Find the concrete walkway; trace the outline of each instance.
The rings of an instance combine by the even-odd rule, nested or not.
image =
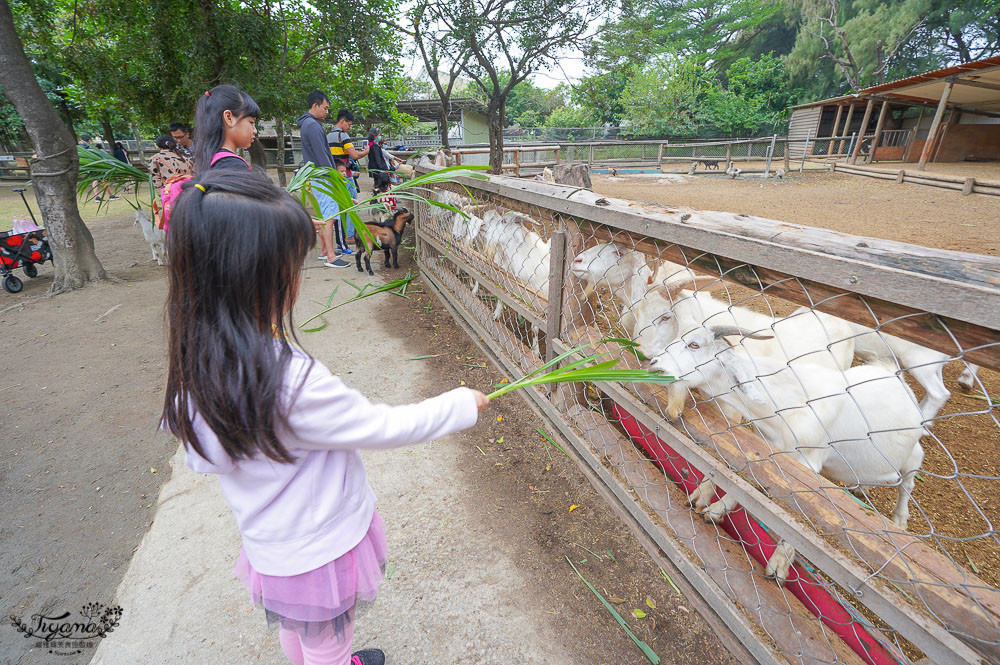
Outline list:
[[[474,445],[460,433],[425,446],[366,454],[366,465],[388,532],[391,578],[384,583],[380,597],[358,616],[355,647],[377,646],[385,650],[392,665],[407,663],[563,663],[566,652],[560,636],[559,619],[530,604],[533,593],[513,561],[489,546],[485,525],[474,523],[465,507],[470,499],[456,467],[456,447]],[[161,491],[156,519],[133,558],[115,599],[125,609],[120,627],[101,642],[91,662],[96,665],[252,663],[285,664],[275,633],[267,632],[262,610],[252,607],[244,589],[231,573],[241,543],[230,511],[222,497],[215,477],[195,475],[184,466],[181,450],[172,459],[172,476]],[[380,296],[352,303],[350,313],[332,319],[325,330],[303,336],[307,349],[374,401],[405,403],[446,389],[425,379],[421,363],[380,362],[379,358],[400,358],[399,340],[373,320]],[[325,301],[334,284],[358,276],[355,271],[308,268],[299,301]],[[353,337],[365,352],[345,352],[344,341]],[[424,394],[413,394],[414,386],[425,386]],[[363,322],[363,339],[358,339],[359,322]]]

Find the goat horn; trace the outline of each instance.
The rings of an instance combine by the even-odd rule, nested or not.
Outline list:
[[[739,336],[759,340],[773,339],[774,335],[757,332],[751,332],[738,326],[713,326],[709,328],[714,334],[715,338],[718,339],[728,336]]]

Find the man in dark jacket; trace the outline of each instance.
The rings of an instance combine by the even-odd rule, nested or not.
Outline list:
[[[334,168],[335,166],[321,122],[327,117],[330,103],[328,97],[321,91],[315,90],[309,94],[307,101],[309,111],[300,116],[296,123],[300,129],[303,161],[311,162],[317,166]],[[312,192],[320,207],[322,219],[314,221],[319,229],[321,238],[321,249],[324,253],[320,258],[326,267],[346,267],[350,264],[342,259],[334,258],[345,250],[350,253],[340,222],[336,218],[340,208],[331,197],[314,188]]]

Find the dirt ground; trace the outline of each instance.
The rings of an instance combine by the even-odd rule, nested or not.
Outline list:
[[[18,296],[0,292],[0,310],[25,302],[0,314],[0,347],[4,355],[6,380],[0,387],[0,417],[7,425],[0,479],[0,537],[6,543],[0,552],[0,568],[12,572],[0,595],[5,615],[73,611],[85,603],[109,603],[148,526],[177,442],[156,429],[165,381],[163,308],[164,270],[155,265],[139,231],[131,229],[131,216],[123,215],[90,223],[102,262],[123,281],[97,285],[50,299],[38,299],[51,282],[52,268],[46,263]],[[492,546],[520,562],[535,584],[538,605],[559,618],[576,650],[565,662],[645,663],[641,653],[569,567],[567,555],[593,585],[614,603],[633,631],[668,663],[735,663],[704,621],[670,585],[650,558],[572,463],[537,434],[540,422],[516,395],[499,402],[471,434],[481,442],[464,450],[470,508],[493,533]],[[426,359],[442,386],[462,381],[485,389],[502,378],[440,305],[417,280],[409,287],[416,301],[387,296],[377,325],[391,326],[404,341],[400,348],[442,356]],[[26,650],[24,639],[7,623],[0,630],[0,664],[49,665],[44,652]],[[76,658],[60,658],[59,663],[88,663],[92,651],[86,649]],[[346,269],[333,275],[355,279],[358,273]],[[647,612],[642,620],[631,615],[633,607]],[[407,268],[413,260],[407,251],[401,262]],[[391,364],[386,364],[385,378],[391,380]]]
[[[749,178],[733,180],[723,175],[683,177],[680,181],[661,184],[655,177],[592,175],[594,190],[602,195],[633,200],[755,215],[776,220],[830,229],[857,235],[889,239],[942,249],[993,255],[1000,253],[1000,200],[982,195],[962,196],[957,192],[907,184],[900,185],[876,179],[838,173],[808,172],[802,174],[790,173],[781,181]]]

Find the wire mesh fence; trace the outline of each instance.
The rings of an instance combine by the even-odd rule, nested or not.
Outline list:
[[[790,226],[746,216],[679,210],[614,201],[572,188],[497,179],[439,187],[434,196],[463,210],[461,214],[425,206],[418,208],[418,256],[424,275],[513,375],[531,371],[552,355],[584,343],[620,354],[620,367],[647,364],[679,379],[670,386],[599,384],[528,392],[623,502],[760,662],[830,663],[1000,662],[1000,546],[995,525],[1000,518],[1000,469],[995,452],[1000,444],[1000,337],[998,261],[803,228],[781,241]],[[604,341],[623,336],[638,342],[645,361]]]

